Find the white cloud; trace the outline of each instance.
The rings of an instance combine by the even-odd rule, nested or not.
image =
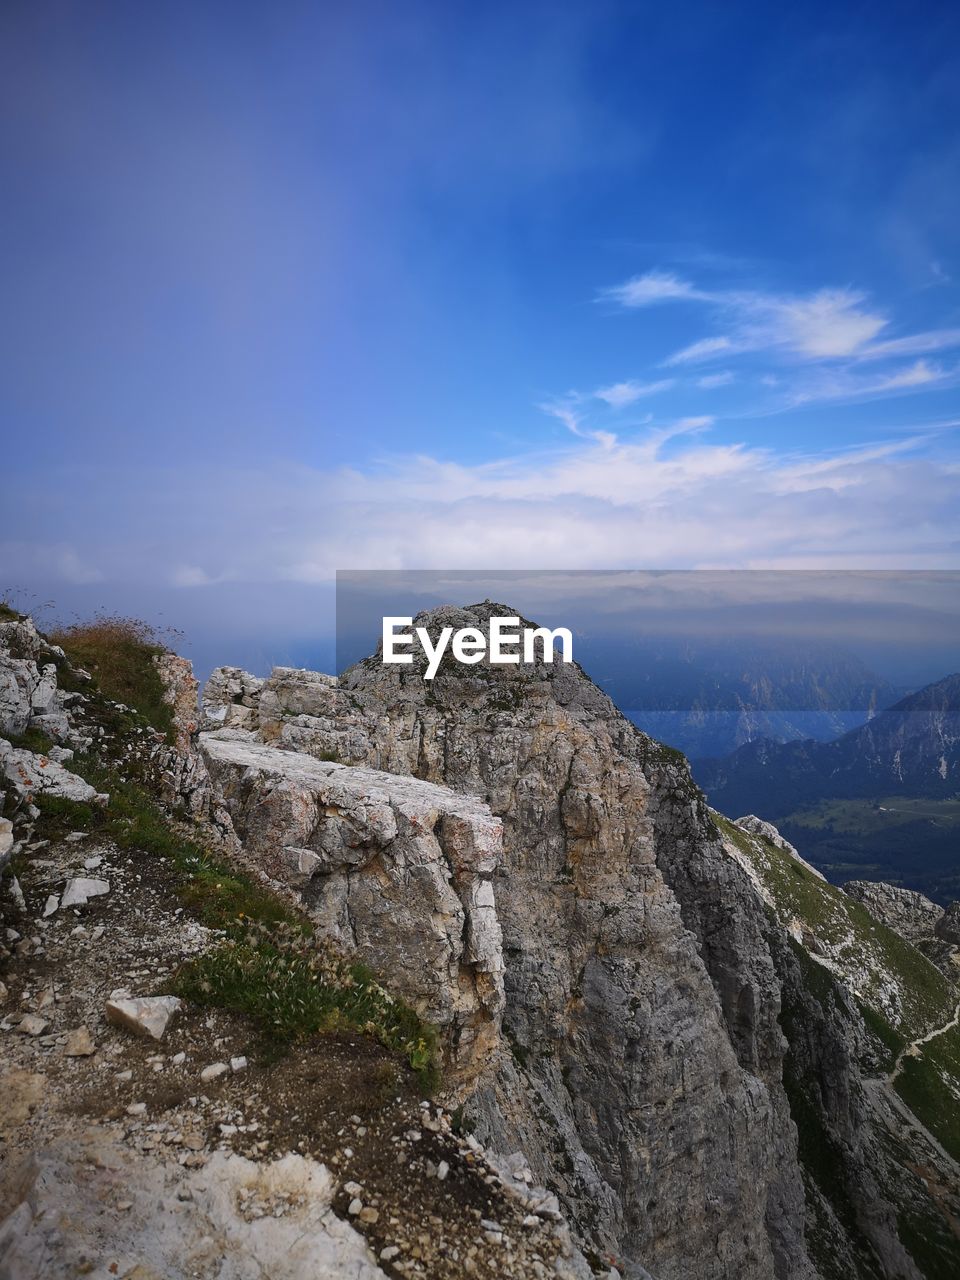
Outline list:
[[[707,291],[669,272],[654,270],[602,291],[600,296],[630,309],[683,299],[702,302],[712,310],[724,332],[696,340],[672,354],[663,363],[668,366],[705,362],[724,357],[764,351],[778,353],[800,362],[890,359],[960,347],[960,328],[941,328],[895,337],[882,336],[890,328],[890,318],[871,304],[864,292],[848,287],[822,288],[806,294],[793,295],[761,290],[725,289]],[[706,390],[724,383],[703,381]]]
[[[939,366],[930,364],[924,360],[918,360],[912,365],[902,370],[877,380],[876,389],[881,390],[921,386],[931,382],[939,381],[947,376],[944,370]]]
[[[918,360],[911,364],[890,370],[884,373],[868,376],[848,368],[825,372],[797,383],[787,395],[786,406],[797,406],[817,401],[866,400],[931,388],[936,385],[953,385],[957,379],[957,370],[948,370],[924,360]]]
[[[782,345],[800,355],[818,359],[851,355],[875,337],[887,323],[885,317],[863,310],[864,294],[844,289],[823,289],[807,297],[784,299],[747,295],[742,305],[747,313],[756,311],[762,327],[756,338],[762,342],[764,330],[768,333],[771,343]]]
[[[940,329],[924,332],[906,337],[870,344],[857,352],[857,358],[862,360],[926,354],[960,346],[960,329]]]
[[[675,379],[662,379],[646,383],[629,380],[596,390],[593,395],[615,409],[620,409],[628,406],[641,398],[668,390],[675,385]]]
[[[607,448],[616,443],[616,436],[604,429],[593,428],[585,425],[584,418],[578,407],[583,398],[578,392],[569,392],[567,396],[543,403],[538,406],[541,411],[561,422],[571,433],[579,438],[593,440]]]
[[[603,289],[599,293],[600,299],[616,302],[623,306],[632,308],[643,307],[667,301],[686,300],[704,300],[711,296],[671,273],[653,270],[642,275],[636,276],[619,285]]]
[[[697,380],[697,386],[703,389],[715,389],[734,383],[736,375],[731,371],[723,371],[715,374],[703,376]]]
[[[793,297],[754,292],[729,292],[712,296],[723,318],[731,327],[731,334],[700,340],[682,349],[666,360],[667,365],[704,361],[723,355],[777,349],[806,360],[834,359],[858,354],[888,323],[883,316],[865,309],[863,294],[848,289],[823,289],[807,296]]]
[[[223,579],[208,574],[202,567],[190,565],[182,565],[175,568],[170,576],[170,581],[173,586],[180,587],[194,587],[210,585]]]
[[[721,336],[713,338],[702,339],[682,349],[669,358],[665,363],[671,365],[696,362],[709,359],[724,353],[733,354],[737,349],[733,341],[727,337]]]
[[[46,543],[22,541],[0,542],[0,574],[6,582],[19,582],[25,578],[38,579],[72,585],[88,585],[103,581],[104,572],[77,547],[67,542]]]
[[[574,437],[562,446],[470,466],[429,456],[402,456],[374,470],[321,470],[298,466],[160,472],[150,478],[91,472],[86,492],[101,513],[100,537],[92,525],[75,544],[76,564],[98,564],[104,583],[163,583],[176,572],[192,596],[222,590],[221,582],[272,584],[296,597],[297,584],[326,582],[340,568],[523,568],[782,566],[960,567],[960,477],[955,452],[941,459],[927,455],[931,443],[918,435],[853,451],[783,453],[702,435],[708,420],[686,418],[628,441]],[[23,582],[25,563],[40,570],[35,548],[19,547],[5,565],[5,576]],[[217,585],[204,585],[197,565],[224,566]],[[51,491],[75,492],[76,477],[50,477]]]

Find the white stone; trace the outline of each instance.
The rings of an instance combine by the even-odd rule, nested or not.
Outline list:
[[[164,1035],[171,1021],[181,1008],[182,1004],[178,997],[168,996],[111,999],[106,1002],[105,1010],[108,1022],[159,1041]]]
[[[89,898],[106,894],[111,890],[108,882],[102,880],[83,877],[76,877],[68,880],[64,890],[60,905],[62,909],[86,905]]]

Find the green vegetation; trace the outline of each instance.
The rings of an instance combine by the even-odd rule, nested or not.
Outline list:
[[[438,1039],[435,1029],[421,1021],[411,1008],[393,997],[363,965],[349,964],[295,925],[285,924],[271,926],[249,921],[240,934],[183,967],[176,978],[176,993],[196,1003],[213,1005],[249,1015],[265,1034],[284,1043],[315,1032],[354,1029],[373,1036],[388,1047],[404,1054],[429,1092],[438,1084]]]
[[[953,991],[946,977],[921,953],[892,930],[874,920],[867,910],[837,887],[825,881],[791,855],[766,840],[744,832],[726,819],[714,814],[714,820],[724,836],[737,845],[773,899],[775,912],[784,925],[798,919],[817,939],[861,1003],[887,1026],[880,1038],[886,1043],[894,1035],[910,1040],[949,1019],[954,1006]]]
[[[901,1072],[896,1082],[897,1091],[917,1117],[955,1159],[960,1160],[960,1106],[957,1101],[960,1090],[960,1028],[954,1027],[920,1047],[920,1056],[905,1058]]]
[[[6,600],[0,599],[0,622],[18,621],[21,615]]]
[[[49,640],[63,649],[71,663],[88,671],[94,678],[99,691],[108,698],[134,708],[155,728],[166,735],[171,743],[176,736],[171,707],[164,697],[165,689],[154,659],[168,650],[156,629],[141,620],[116,616],[99,615],[90,622],[75,624],[52,632]]]
[[[811,808],[792,814],[785,821],[799,824],[812,829],[825,829],[867,835],[919,820],[927,820],[941,825],[954,826],[960,825],[960,799],[937,799],[892,795],[873,800],[863,799],[844,799],[826,800]]]
[[[54,745],[51,739],[38,728],[32,727],[20,734],[6,733],[5,737],[14,747],[29,750],[35,754],[46,755]]]
[[[349,965],[317,942],[307,919],[242,872],[219,861],[202,844],[181,833],[140,786],[120,778],[88,756],[75,757],[72,767],[111,800],[105,808],[41,795],[36,800],[41,810],[40,833],[54,838],[76,828],[92,831],[127,849],[140,851],[173,865],[180,898],[203,923],[226,934],[224,942],[182,968],[176,978],[176,992],[197,1002],[248,1014],[279,1049],[305,1034],[349,1028],[372,1035],[388,1047],[404,1054],[428,1091],[435,1088],[440,1074],[438,1033],[408,1006],[390,995],[362,965]]]
[[[781,832],[834,880],[853,878],[880,879],[921,892],[944,904],[960,895],[960,877],[956,863],[957,838],[960,833],[960,798],[925,798],[891,794],[873,798],[824,800],[795,811],[777,821]]]

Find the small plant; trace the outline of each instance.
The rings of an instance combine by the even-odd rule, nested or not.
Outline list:
[[[387,1047],[404,1055],[429,1093],[439,1081],[439,1040],[437,1031],[404,1002],[392,996],[363,965],[349,963],[315,938],[308,920],[238,869],[224,865],[201,844],[179,831],[142,787],[123,779],[88,756],[76,756],[71,767],[110,799],[105,809],[40,794],[41,834],[56,837],[76,829],[93,831],[128,849],[134,849],[169,861],[177,872],[179,896],[202,922],[226,935],[225,941],[180,969],[175,992],[198,1003],[229,1009],[250,1015],[277,1048],[309,1033],[348,1029],[371,1035]]]
[[[165,699],[165,689],[154,659],[170,650],[161,632],[148,623],[138,619],[100,614],[92,620],[56,629],[49,634],[51,642],[61,647],[73,664],[87,670],[95,678],[98,688],[106,697],[133,707],[172,742],[175,736],[172,708]]]
[[[436,1030],[422,1021],[410,1007],[390,994],[364,966],[349,962],[292,923],[269,924],[246,920],[231,939],[186,964],[176,977],[175,993],[196,1003],[230,1009],[251,1016],[267,1036],[287,1043],[311,1033],[349,1029],[363,1032],[404,1055],[428,1092],[438,1081],[438,1040]]]
[[[6,739],[15,747],[29,750],[37,754],[44,755],[48,754],[54,744],[51,739],[38,728],[30,727],[20,734],[10,733],[5,734]]]

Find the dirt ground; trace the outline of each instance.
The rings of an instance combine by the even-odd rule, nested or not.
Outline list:
[[[549,1206],[534,1213],[523,1177],[494,1171],[471,1136],[454,1133],[450,1116],[420,1096],[415,1075],[401,1058],[360,1034],[317,1035],[281,1052],[239,1015],[184,1005],[159,1043],[106,1023],[104,1003],[116,990],[139,996],[164,992],[178,965],[218,939],[183,909],[169,865],[78,832],[58,841],[28,845],[16,863],[26,911],[8,893],[4,897],[0,977],[7,990],[0,1010],[0,1219],[10,1209],[21,1160],[74,1128],[93,1122],[113,1127],[144,1158],[201,1170],[214,1150],[228,1150],[261,1162],[292,1152],[324,1163],[339,1181],[333,1210],[364,1235],[385,1274],[451,1278],[468,1275],[549,1275],[566,1248]],[[70,875],[106,880],[109,892],[43,918],[46,903]],[[69,1057],[70,1036],[83,1026],[91,1033],[93,1053]],[[228,1066],[218,1078],[203,1082],[200,1072],[217,1063]]]

